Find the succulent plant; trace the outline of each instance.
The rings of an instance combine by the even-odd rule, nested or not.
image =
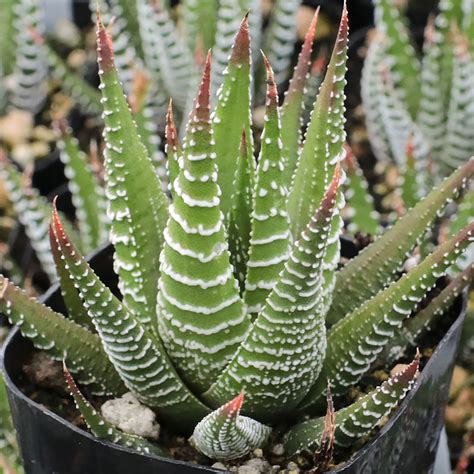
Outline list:
[[[439,0],[439,15],[427,26],[423,49],[423,59],[419,60],[401,12],[393,0],[375,0],[376,35],[369,45],[361,82],[362,95],[370,141],[378,160],[394,160],[404,175],[406,167],[410,167],[405,151],[407,143],[411,142],[420,194],[425,195],[431,184],[469,159],[474,148],[474,81],[474,50],[472,46],[473,14],[473,3],[456,0]]]
[[[147,452],[167,454],[161,447],[112,427],[80,393],[71,375],[92,394],[118,396],[129,390],[172,431],[191,436],[191,443],[206,456],[219,460],[235,459],[266,443],[283,418],[297,421],[281,438],[289,456],[318,446],[325,430],[324,416],[328,381],[335,398],[344,395],[368,372],[384,349],[389,348],[407,321],[416,320],[419,303],[472,240],[474,229],[472,222],[407,273],[399,274],[403,263],[449,202],[459,198],[474,173],[474,159],[458,169],[358,256],[339,269],[343,172],[341,164],[345,156],[344,99],[348,28],[347,12],[344,8],[336,42],[304,139],[298,134],[304,99],[303,89],[309,66],[310,44],[304,46],[283,107],[279,108],[277,87],[270,61],[263,55],[266,72],[266,114],[259,155],[255,161],[250,119],[251,87],[249,17],[245,17],[239,28],[212,116],[211,55],[207,57],[183,144],[179,140],[170,107],[167,119],[167,160],[171,199],[164,192],[121,87],[109,34],[98,17],[98,54],[106,147],[105,160],[105,193],[121,299],[115,296],[88,265],[54,205],[49,234],[69,319],[31,298],[0,276],[0,308],[36,346],[67,365],[66,376],[74,398],[93,434]],[[335,413],[334,444],[343,447],[368,434],[398,403],[414,383],[419,369],[418,355],[411,364],[389,378],[383,385]],[[464,278],[446,290],[449,298],[468,280]],[[306,415],[315,417],[298,424]]]

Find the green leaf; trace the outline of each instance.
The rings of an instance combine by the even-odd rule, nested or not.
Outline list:
[[[129,101],[139,135],[148,152],[160,181],[163,191],[167,192],[168,184],[168,179],[166,167],[166,159],[161,149],[160,124],[156,116],[161,107],[155,103],[156,93],[154,86],[143,71],[136,70],[134,74],[132,92],[129,97]]]
[[[104,111],[103,115],[105,123],[104,136],[106,143],[105,159],[106,181],[106,194],[108,201],[108,212],[111,223],[110,239],[115,248],[114,264],[119,276],[119,286],[125,306],[143,323],[151,327],[156,327],[156,319],[152,317],[156,303],[159,261],[159,257],[163,242],[163,233],[168,216],[168,201],[162,190],[152,162],[139,136],[127,102],[123,94],[114,64],[111,41],[99,18],[98,23],[98,58]]]
[[[421,73],[420,104],[417,120],[424,134],[431,144],[434,161],[438,163],[442,160],[446,133],[446,124],[448,113],[450,90],[452,86],[453,62],[453,50],[452,33],[453,23],[460,8],[460,0],[440,0],[439,5],[440,11],[432,23],[427,26],[423,48],[423,56]]]
[[[214,150],[210,117],[210,56],[209,54],[194,108],[189,120],[183,155],[183,167],[174,183],[174,199],[170,209],[170,217],[165,232],[165,243],[161,258],[161,276],[159,282],[158,310],[159,333],[174,366],[187,383],[201,392],[207,389],[229,362],[247,332],[250,322],[239,294],[237,281],[234,277],[226,240],[223,215],[219,207],[219,188],[217,181],[216,154]]]
[[[301,233],[319,205],[333,173],[336,163],[344,157],[343,145],[345,141],[344,120],[344,94],[347,53],[348,23],[347,10],[345,9],[342,17],[336,42],[323,84],[315,104],[310,124],[307,131],[303,148],[293,179],[293,185],[288,197],[288,210],[290,218],[293,238],[297,238]]]
[[[110,0],[111,11],[112,15],[119,19],[125,24],[120,28],[126,31],[130,42],[139,58],[143,57],[143,53],[144,45],[140,42],[139,27],[139,20],[138,7],[136,2],[132,0]]]
[[[68,317],[77,324],[91,331],[95,332],[95,328],[80,297],[79,293],[75,286],[73,281],[70,277],[70,273],[65,262],[62,258],[55,240],[51,227],[49,229],[49,237],[51,250],[54,260],[59,281],[61,294],[67,310]]]
[[[166,7],[161,6],[159,2],[151,2],[147,0],[138,0],[137,5],[140,23],[147,23],[140,28],[147,30],[152,34],[142,35],[142,40],[153,41],[148,45],[144,44],[145,56],[148,63],[152,63],[154,72],[158,70],[168,93],[172,96],[177,106],[183,109],[186,103],[188,89],[192,75],[193,62],[191,53],[181,37],[177,33],[175,26]]]
[[[352,446],[359,439],[371,433],[376,426],[380,424],[383,418],[390,414],[412,387],[418,375],[419,359],[418,354],[414,361],[404,369],[392,376],[385,382],[373,391],[362,397],[351,405],[336,412],[335,419],[336,426],[335,435],[335,445],[345,448]],[[285,437],[284,442],[285,451],[291,456],[309,449],[313,449],[317,446],[324,428],[324,418],[318,418],[303,422],[293,427]]]
[[[233,183],[237,168],[237,159],[243,128],[247,136],[248,152],[249,158],[253,158],[253,149],[250,110],[251,110],[250,77],[250,43],[248,19],[246,15],[241,24],[235,40],[223,84],[219,89],[217,103],[213,116],[213,124],[215,144],[215,151],[217,155],[218,176],[219,184],[222,194],[220,198],[222,211],[226,219],[232,207]],[[235,10],[231,15],[236,15]]]
[[[57,277],[53,258],[50,252],[50,247],[48,233],[48,228],[50,217],[50,205],[44,197],[40,195],[38,190],[31,187],[28,179],[20,173],[16,167],[11,163],[0,148],[0,173],[5,184],[8,196],[12,203],[16,214],[20,223],[24,226],[26,233],[42,267],[48,276],[50,282],[54,282]],[[79,242],[79,238],[73,230],[68,224],[68,230]]]
[[[279,274],[289,256],[290,235],[288,214],[286,210],[287,190],[284,179],[285,161],[282,151],[282,146],[279,109],[278,104],[278,93],[272,69],[268,60],[264,57],[267,73],[267,91],[265,125],[261,137],[261,149],[258,161],[257,176],[253,202],[253,211],[251,215],[251,233],[244,298],[249,313],[258,314],[263,308],[267,297],[277,282]]]
[[[347,173],[346,187],[345,194],[350,223],[347,227],[351,233],[360,232],[364,234],[377,235],[381,229],[379,223],[380,217],[374,206],[374,201],[368,190],[368,184],[364,175],[352,150],[347,147],[345,161]]]
[[[426,230],[443,210],[448,203],[457,197],[474,173],[474,158],[467,164],[452,174],[404,216],[391,228],[347,264],[337,273],[336,284],[333,296],[333,303],[327,316],[327,324],[330,326],[371,298],[393,281],[405,259],[409,257],[412,250],[421,240]]]
[[[102,417],[100,413],[90,404],[82,394],[76,384],[73,378],[64,364],[64,376],[68,385],[70,392],[74,399],[75,403],[83,418],[93,435],[100,439],[131,448],[141,453],[150,454],[161,456],[170,457],[169,453],[164,449],[157,445],[151,443],[145,439],[139,436],[129,434],[121,431]]]
[[[288,72],[290,68],[294,50],[294,45],[297,38],[297,23],[296,18],[298,9],[302,0],[276,0],[273,5],[270,12],[269,27],[267,28],[263,42],[263,49],[267,55],[270,63],[274,66],[275,76],[277,86],[281,86],[288,78]]]
[[[335,211],[340,169],[338,165],[332,182],[324,197],[320,207],[297,242],[293,245],[290,256],[263,308],[250,330],[245,340],[226,369],[203,397],[214,407],[219,406],[239,391],[245,391],[247,399],[244,413],[262,422],[279,422],[284,415],[291,412],[305,395],[317,377],[324,359],[326,344],[323,303],[324,267],[332,217]]]
[[[211,49],[214,45],[215,41],[217,18],[219,0],[183,0],[182,2],[184,28],[189,48],[192,52],[200,40],[202,42],[204,51]]]
[[[400,185],[401,196],[405,209],[410,209],[414,207],[421,198],[423,194],[423,187],[419,182],[424,180],[420,178],[420,172],[416,165],[416,158],[414,154],[414,147],[413,142],[410,138],[405,148],[405,154],[406,156],[404,164],[401,168]]]
[[[11,96],[11,102],[14,107],[36,113],[40,111],[46,101],[47,91],[47,65],[42,47],[35,43],[31,30],[42,32],[44,30],[42,10],[37,2],[33,0],[18,0],[14,7],[14,22],[16,43],[15,50],[15,64],[13,72],[13,88]]]
[[[283,144],[283,155],[286,159],[285,170],[285,187],[290,188],[293,174],[297,164],[301,142],[302,141],[301,130],[302,123],[301,118],[304,105],[303,100],[304,98],[305,88],[311,63],[311,56],[319,12],[319,8],[315,13],[305,38],[292,79],[285,94],[285,98],[281,112],[281,137]],[[299,4],[299,1],[295,1],[294,4]],[[273,62],[269,59],[270,64]],[[286,4],[290,2],[282,2]]]
[[[100,395],[121,395],[124,391],[124,387],[120,378],[108,359],[97,335],[67,319],[62,315],[53,311],[36,300],[27,296],[25,292],[12,284],[0,274],[0,309],[12,323],[19,327],[22,334],[32,342],[36,348],[43,350],[51,357],[56,360],[65,360],[81,384],[87,385],[91,392]]]
[[[244,291],[247,272],[247,265],[249,253],[251,226],[251,221],[255,184],[255,173],[253,157],[249,158],[245,130],[243,130],[236,174],[233,185],[234,190],[232,207],[230,212],[228,228],[228,232],[229,250],[231,254],[231,263],[234,268],[234,276],[239,282],[242,295]]]
[[[302,121],[303,129],[306,130],[311,119],[315,98],[318,94],[319,90],[324,79],[324,74],[326,69],[327,55],[328,54],[326,49],[322,49],[312,64],[304,92],[303,104]]]
[[[472,220],[474,213],[474,189],[470,189],[466,194],[458,205],[457,212],[451,217],[451,221],[449,224],[449,235],[451,236],[456,234]],[[458,260],[454,266],[454,270],[465,269],[474,259],[474,249],[470,249],[463,254]]]
[[[36,43],[42,45],[48,63],[51,76],[60,84],[61,89],[77,103],[82,113],[92,116],[100,116],[101,112],[100,101],[101,95],[97,90],[82,79],[76,72],[72,71],[66,63],[36,31],[34,37]]]
[[[56,210],[54,209],[52,226],[57,247],[64,261],[94,324],[110,360],[128,389],[134,393],[140,401],[153,409],[179,431],[189,431],[209,411],[183,384],[170,362],[160,340],[132,313],[123,305],[99,279],[69,239],[63,228]],[[70,344],[67,338],[65,343]]]
[[[77,140],[71,135],[71,131],[63,120],[56,123],[59,136],[58,144],[60,151],[60,157],[65,167],[65,174],[68,179],[68,186],[72,196],[72,201],[75,208],[78,226],[81,236],[82,246],[85,252],[89,253],[107,241],[108,235],[108,221],[106,213],[106,202],[103,190],[87,161],[86,155],[81,151]]]
[[[229,78],[225,78],[228,74],[233,75],[232,69],[235,69],[235,65],[241,64],[245,70],[249,70],[250,54],[249,48],[250,36],[255,45],[260,44],[259,40],[261,25],[261,9],[259,0],[220,0],[217,15],[217,20],[215,42],[213,49],[213,72],[211,89],[213,98],[212,102],[215,103],[215,98],[219,96],[221,87],[224,87],[224,91],[229,88],[230,82]],[[237,35],[236,40],[240,37],[242,40],[234,41],[235,32],[239,30],[239,21],[245,14],[245,27],[246,31],[242,32],[243,22],[240,26],[240,31]],[[243,99],[245,107],[247,107],[247,94],[244,89],[245,95]],[[231,60],[231,64],[229,64],[229,57],[234,57],[237,61]],[[241,127],[238,134],[240,138]],[[245,71],[241,72],[245,77]],[[243,82],[242,87],[247,83]],[[244,40],[242,36],[246,37]]]
[[[461,252],[473,241],[474,222],[450,240],[437,248],[433,253],[397,281],[366,302],[331,328],[328,333],[326,357],[319,378],[300,406],[301,410],[317,411],[321,403],[327,380],[331,380],[332,390],[336,396],[346,393],[347,388],[355,384],[369,369],[379,353],[390,344],[403,322],[415,309],[431,288],[435,285],[438,278],[444,275]]]
[[[219,460],[223,461],[240,458],[250,453],[255,449],[265,445],[271,432],[271,428],[260,423],[250,418],[240,415],[240,411],[244,400],[244,394],[242,393],[232,400],[206,416],[200,423],[198,423],[190,440],[191,444],[202,453],[213,460]]]
[[[384,119],[386,112],[382,107],[382,102],[385,91],[381,71],[381,67],[386,59],[385,53],[386,47],[383,39],[381,35],[376,35],[370,41],[363,67],[361,79],[361,96],[364,107],[366,126],[369,140],[377,160],[384,162],[390,162],[392,159],[392,152]]]
[[[411,117],[415,117],[419,106],[420,90],[420,65],[414,48],[408,34],[407,28],[398,8],[393,0],[375,0],[375,21],[377,29],[386,37],[386,56],[390,65],[390,70],[397,81],[395,85],[401,95],[400,99],[404,101]]]
[[[447,172],[449,172],[467,161],[472,155],[474,148],[474,116],[473,112],[474,96],[474,60],[468,49],[468,39],[458,35],[455,44],[453,67],[452,84],[446,128],[445,144],[441,158],[440,166]]]
[[[455,301],[462,293],[465,288],[473,281],[474,275],[474,263],[470,263],[466,269],[453,280],[435,297],[430,302],[426,307],[407,320],[403,327],[398,331],[390,344],[377,358],[377,362],[388,366],[407,354],[408,349],[414,348],[423,334],[431,331],[436,328],[438,323],[452,306]]]

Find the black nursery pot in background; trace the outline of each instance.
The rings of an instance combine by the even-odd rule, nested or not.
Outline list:
[[[30,474],[141,474],[164,473],[168,474],[217,473],[222,471],[189,463],[146,455],[141,455],[129,449],[98,440],[87,432],[76,427],[27,397],[19,388],[23,365],[31,354],[32,346],[17,330],[11,334],[4,348],[2,363],[6,384],[19,444],[24,461],[25,473]],[[458,316],[438,345],[434,353],[422,371],[414,387],[388,422],[373,439],[358,452],[348,463],[331,472],[343,474],[430,473],[434,463],[453,367],[465,313],[465,301],[460,299],[454,309]],[[91,258],[90,263],[100,277],[116,292],[116,278],[112,268],[112,246],[105,246]],[[64,310],[58,286],[53,286],[44,296],[44,302],[58,311]],[[343,241],[343,248],[352,253],[350,242]]]

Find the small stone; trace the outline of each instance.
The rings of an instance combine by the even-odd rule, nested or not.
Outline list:
[[[291,461],[287,464],[287,468],[289,472],[288,474],[296,474],[300,472],[300,468],[299,467],[295,462]]]
[[[277,456],[282,456],[284,453],[284,447],[282,443],[274,445],[274,446],[272,450],[272,454],[276,455]]]
[[[265,460],[261,458],[252,458],[245,463],[245,467],[250,467],[254,469],[259,473],[266,473],[270,472],[271,467],[269,463]],[[262,451],[262,455],[263,457],[263,453]]]
[[[216,462],[211,466],[212,468],[226,471],[227,469],[227,468],[224,464],[220,462]]]
[[[279,465],[273,465],[271,469],[272,474],[276,474],[280,472],[281,466]]]
[[[259,448],[258,448],[253,451],[253,455],[257,458],[263,458],[263,450]]]
[[[140,403],[132,393],[128,392],[120,398],[109,400],[102,405],[101,410],[102,416],[108,421],[123,431],[127,433],[152,439],[158,439],[160,430],[160,426],[156,421],[156,415],[152,410]]]
[[[238,474],[261,474],[261,471],[258,470],[251,466],[243,465],[245,466],[240,466],[237,471]]]

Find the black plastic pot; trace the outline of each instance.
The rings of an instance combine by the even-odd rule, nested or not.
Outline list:
[[[6,342],[3,354],[2,364],[19,444],[23,456],[26,474],[120,474],[185,473],[222,472],[211,468],[147,455],[140,455],[133,451],[107,442],[100,441],[30,399],[18,388],[21,383],[22,367],[32,350],[31,344],[20,336],[19,331],[14,331]],[[345,465],[332,472],[348,474],[417,473],[430,473],[434,461],[440,432],[443,425],[443,414],[447,402],[449,385],[465,312],[465,303],[460,299],[453,310],[458,315],[423,370],[415,386],[389,421],[374,438]],[[105,246],[89,260],[98,275],[116,291],[116,278],[112,269],[112,246]],[[53,286],[44,296],[43,301],[58,311],[63,311],[63,305],[57,286]],[[350,242],[345,240],[344,245],[350,249]]]

